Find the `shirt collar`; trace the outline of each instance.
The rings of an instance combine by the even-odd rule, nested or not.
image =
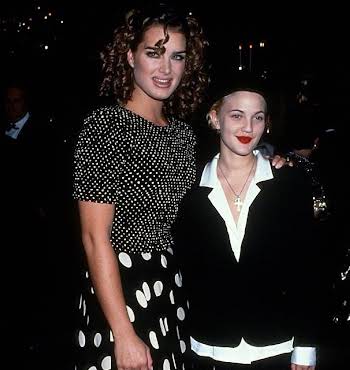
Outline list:
[[[21,129],[25,124],[28,120],[30,116],[30,114],[28,111],[22,118],[15,122],[12,123],[19,129]]]
[[[215,188],[218,181],[217,172],[217,165],[220,155],[218,152],[210,162],[208,162],[204,169],[201,177],[200,186],[205,187]],[[253,152],[257,159],[257,165],[255,175],[255,182],[258,183],[264,181],[270,180],[274,177],[272,171],[271,166],[269,160],[265,159],[257,149]]]

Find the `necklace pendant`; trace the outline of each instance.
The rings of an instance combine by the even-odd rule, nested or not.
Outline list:
[[[240,212],[243,205],[243,203],[240,197],[238,196],[237,196],[234,201],[234,205],[236,206],[238,212]]]

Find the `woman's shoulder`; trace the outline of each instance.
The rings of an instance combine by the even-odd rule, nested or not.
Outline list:
[[[126,124],[120,116],[118,110],[118,106],[102,106],[104,107],[99,107],[92,110],[84,116],[83,123],[78,135],[78,143],[81,143],[85,145],[91,145],[98,142],[104,145],[110,145],[121,144],[119,138],[122,137],[125,130]]]
[[[119,108],[121,108],[115,105],[113,106],[104,106],[96,108],[92,110],[84,116],[83,125],[81,131],[91,135],[113,136],[118,136],[123,130],[127,126],[126,121],[123,117]]]
[[[286,186],[292,188],[298,187],[311,188],[311,184],[310,179],[307,173],[301,168],[297,166],[291,167],[286,165],[279,169],[273,168],[273,175],[276,180],[280,183],[282,183]]]
[[[116,123],[121,122],[123,121],[120,107],[117,105],[111,105],[109,106],[103,106],[96,108],[92,110],[85,116],[84,121],[84,122],[88,123],[93,121],[97,124],[105,125],[111,122]]]
[[[197,178],[195,182],[192,186],[186,193],[181,202],[180,210],[182,210],[185,214],[190,215],[198,212],[199,209],[205,208],[208,201],[208,196],[212,190],[212,188],[200,185],[200,178]]]

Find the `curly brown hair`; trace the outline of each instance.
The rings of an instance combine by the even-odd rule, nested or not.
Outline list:
[[[187,14],[183,14],[159,3],[158,5],[129,11],[126,15],[124,23],[115,29],[112,40],[101,54],[103,77],[100,87],[100,95],[114,97],[119,104],[124,105],[130,100],[134,89],[133,80],[133,71],[127,60],[127,50],[135,51],[143,39],[145,32],[153,26],[158,25],[164,26],[165,39],[158,41],[156,45],[161,53],[164,49],[163,45],[167,42],[167,29],[173,29],[184,34],[186,41],[186,61],[184,73],[181,82],[173,94],[165,101],[164,108],[165,114],[184,118],[195,111],[198,106],[203,100],[203,94],[208,85],[208,80],[204,60],[205,49],[208,44],[204,37],[203,31],[195,18]]]

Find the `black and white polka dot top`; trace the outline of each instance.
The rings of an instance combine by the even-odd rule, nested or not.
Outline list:
[[[85,119],[74,154],[74,182],[73,197],[77,200],[116,204],[116,212],[111,233],[111,242],[115,250],[135,253],[165,250],[172,245],[171,227],[177,214],[178,206],[183,196],[195,181],[195,137],[189,125],[170,117],[168,126],[160,127],[121,106],[99,108]]]

